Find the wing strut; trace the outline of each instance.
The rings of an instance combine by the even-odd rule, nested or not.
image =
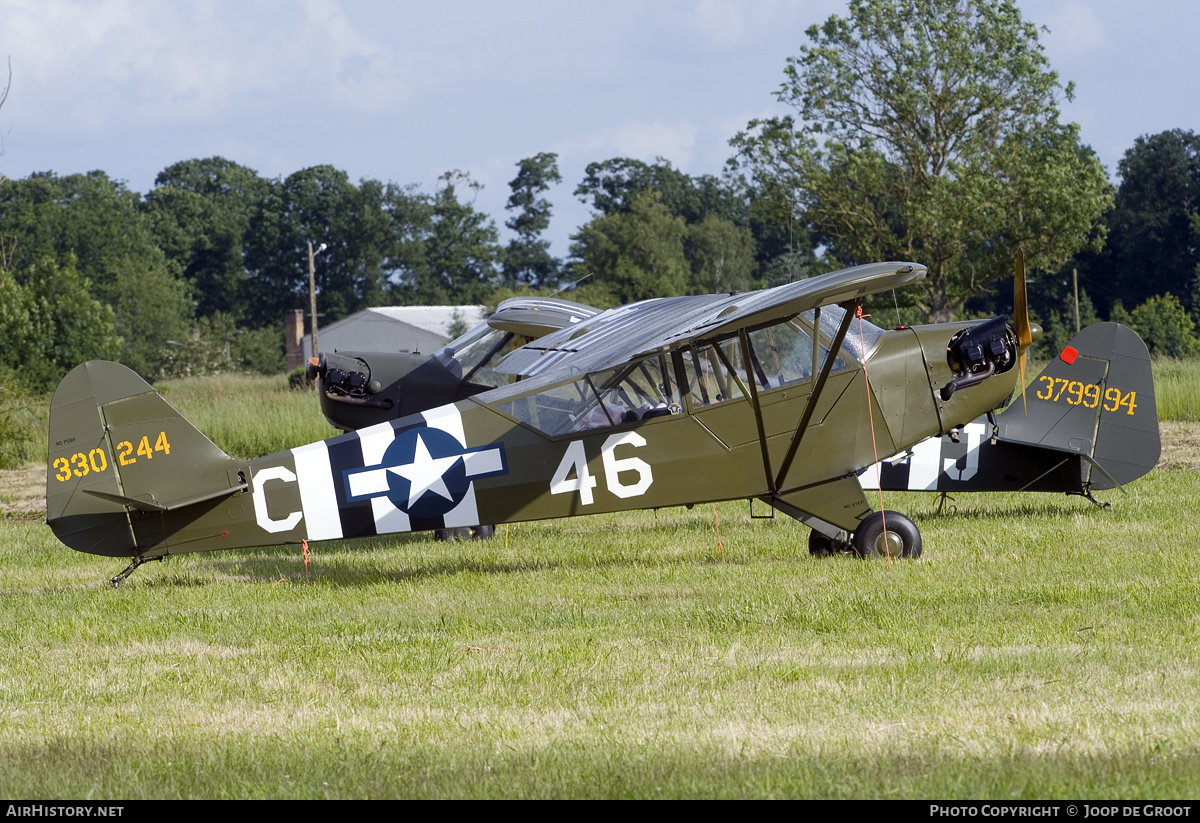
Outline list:
[[[853,300],[838,305],[846,311],[842,322],[827,354],[822,368],[791,441],[789,449],[781,465],[779,473],[775,479],[772,492],[779,492],[797,452],[827,381],[852,321],[856,316],[861,300]],[[817,308],[814,320],[814,350],[819,349],[820,308]]]

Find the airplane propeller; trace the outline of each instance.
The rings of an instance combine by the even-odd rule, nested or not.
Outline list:
[[[1036,330],[1029,320],[1023,250],[1018,247],[1014,278],[1014,329],[1017,337],[1019,374],[1023,402],[1026,418],[1028,411],[1025,389],[1026,381],[1026,367],[1028,356],[1028,350],[1032,343],[1041,333],[1040,327]]]

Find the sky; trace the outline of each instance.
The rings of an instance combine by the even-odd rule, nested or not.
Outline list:
[[[64,175],[99,169],[145,195],[162,169],[182,160],[221,156],[275,179],[323,163],[343,170],[355,181],[365,178],[435,190],[440,174],[459,169],[484,186],[474,204],[494,219],[506,243],[505,206],[518,161],[541,152],[556,152],[563,181],[546,194],[555,211],[547,237],[556,256],[567,257],[571,235],[590,218],[588,209],[573,194],[589,163],[624,156],[651,162],[661,156],[689,175],[719,174],[731,153],[728,141],[752,119],[790,113],[775,97],[788,56],[798,55],[807,27],[848,11],[844,0],[368,0],[0,0],[0,57],[11,65],[11,90],[0,112],[0,174],[19,179],[44,170]],[[1017,0],[1025,19],[1050,30],[1040,36],[1052,69],[1075,84],[1076,99],[1063,105],[1063,120],[1080,124],[1082,135],[1117,183],[1117,163],[1138,137],[1176,128],[1200,132],[1200,3],[1172,0]]]

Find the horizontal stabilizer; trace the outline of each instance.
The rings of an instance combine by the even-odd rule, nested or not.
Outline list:
[[[116,503],[149,512],[167,512],[225,497],[248,488],[247,483],[241,483],[237,485],[178,501],[165,501],[139,499],[92,489],[84,489],[85,493]]]

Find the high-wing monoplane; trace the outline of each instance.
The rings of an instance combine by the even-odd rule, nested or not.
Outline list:
[[[739,499],[759,500],[809,526],[813,553],[847,550],[865,556],[917,557],[923,546],[916,524],[899,513],[873,510],[859,476],[884,455],[905,455],[929,438],[964,437],[964,427],[1000,407],[1011,395],[1034,332],[1019,316],[1011,329],[1002,318],[884,331],[857,311],[865,296],[918,282],[926,271],[915,263],[877,263],[756,292],[654,299],[598,313],[533,339],[489,364],[500,385],[406,416],[384,419],[330,439],[255,460],[237,460],[224,454],[134,373],[115,363],[93,361],[75,368],[59,385],[51,405],[47,521],[62,542],[79,551],[131,559],[115,586],[141,564],[170,554],[504,523]],[[1154,465],[1114,442],[1127,435],[1159,442],[1149,367],[1122,330],[1078,340],[1037,380],[1026,400],[1004,412],[996,441],[1067,460],[1051,472],[1078,473],[1075,488],[1090,491],[1102,477],[1124,482]]]

